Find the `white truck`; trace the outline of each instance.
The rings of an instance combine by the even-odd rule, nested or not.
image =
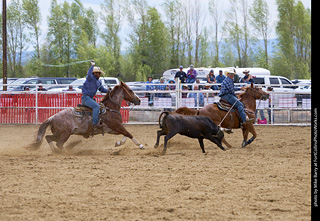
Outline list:
[[[255,76],[260,75],[271,75],[269,70],[262,68],[242,68],[226,67],[222,68],[218,67],[214,68],[194,68],[197,72],[198,74],[197,79],[200,79],[201,83],[205,82],[207,81],[207,77],[210,71],[210,70],[214,70],[214,74],[216,77],[219,73],[219,70],[222,70],[224,74],[224,71],[232,69],[235,69],[240,78],[244,76],[243,71],[246,69],[250,71],[250,74]],[[166,71],[163,73],[163,77],[168,80],[173,79],[174,79],[175,73],[179,71],[179,68],[173,68],[175,69],[170,69]],[[191,68],[187,67],[189,68],[185,68],[182,70],[186,73]]]

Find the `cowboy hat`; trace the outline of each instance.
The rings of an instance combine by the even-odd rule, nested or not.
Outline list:
[[[235,74],[233,69],[228,69],[230,70],[226,70],[225,73],[226,77],[228,74]]]
[[[242,72],[245,73],[249,73],[251,71],[246,69]]]
[[[93,71],[93,73],[100,73],[104,74],[104,72],[99,68],[101,67],[94,66]]]

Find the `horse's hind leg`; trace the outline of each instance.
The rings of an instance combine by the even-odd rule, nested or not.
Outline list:
[[[70,135],[71,134],[64,133],[66,134],[61,134],[58,139],[57,142],[57,144],[56,144],[58,148],[62,150],[63,148],[64,143],[69,139]]]
[[[56,152],[56,149],[53,143],[53,141],[57,142],[58,138],[57,136],[53,135],[48,135],[45,137],[52,151],[52,152]]]

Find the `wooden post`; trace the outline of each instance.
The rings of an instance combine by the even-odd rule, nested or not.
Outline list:
[[[2,13],[2,21],[3,43],[3,84],[7,84],[7,32],[6,17],[7,19],[6,12],[6,0],[3,0],[2,3],[3,12]],[[7,86],[3,86],[3,91],[5,91],[7,90]]]

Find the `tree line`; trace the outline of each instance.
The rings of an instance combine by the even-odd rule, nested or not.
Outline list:
[[[200,0],[165,0],[160,8],[150,7],[147,0],[105,0],[101,5],[101,12],[99,13],[90,8],[86,8],[80,0],[75,0],[71,3],[52,0],[49,13],[47,17],[48,29],[44,43],[40,44],[41,30],[40,26],[42,17],[39,6],[39,0],[12,0],[7,8],[8,77],[47,76],[72,76],[81,77],[85,76],[88,68],[88,63],[82,63],[61,67],[47,67],[42,64],[66,64],[78,61],[94,59],[107,76],[114,76],[126,81],[145,81],[147,76],[160,77],[165,70],[182,65],[186,67],[192,64],[196,67],[229,67],[233,66],[246,67],[262,67],[271,70],[272,74],[285,76],[291,79],[296,78],[311,78],[311,11],[303,5],[301,1],[291,0],[277,0],[278,20],[275,26],[277,41],[273,46],[274,50],[270,53],[270,34],[273,29],[270,19],[270,12],[267,0],[254,0],[250,6],[247,0],[228,0],[226,3],[228,10],[224,10],[217,0],[209,0],[209,5],[204,5]],[[30,45],[34,46],[34,52],[32,56],[26,63],[22,63],[22,55]],[[120,32],[125,23],[129,23],[131,30],[126,38],[120,37]],[[204,18],[210,17],[210,27],[204,25]],[[120,50],[124,40],[129,45],[125,50]],[[98,21],[103,23],[103,28],[99,28]]]

